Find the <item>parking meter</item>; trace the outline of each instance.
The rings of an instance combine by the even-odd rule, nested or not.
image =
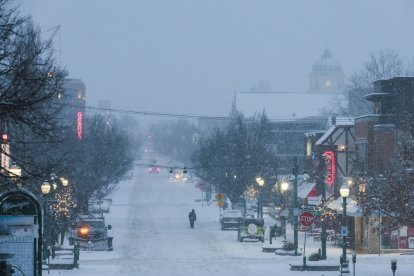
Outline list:
[[[356,255],[354,252],[352,255],[353,270],[353,276],[355,276],[355,267],[356,259]]]
[[[396,259],[392,259],[391,262],[391,270],[393,271],[393,275],[394,274],[397,268],[397,260]]]

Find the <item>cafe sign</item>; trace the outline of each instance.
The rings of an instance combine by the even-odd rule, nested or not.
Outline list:
[[[14,215],[12,216],[21,215],[37,215],[36,212],[36,208],[32,201],[27,197],[25,195],[19,194],[15,194],[7,197],[1,202],[0,203],[0,216],[9,215]]]

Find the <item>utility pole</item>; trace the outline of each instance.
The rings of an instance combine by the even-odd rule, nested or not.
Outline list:
[[[294,161],[293,167],[294,183],[294,207],[293,211],[294,219],[294,240],[295,256],[297,255],[298,243],[298,215],[299,211],[298,206],[298,167],[297,158],[295,157],[293,161]]]

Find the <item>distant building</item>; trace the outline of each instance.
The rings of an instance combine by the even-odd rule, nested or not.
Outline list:
[[[339,103],[343,106],[348,106],[348,100],[344,90],[344,76],[341,66],[326,49],[321,58],[314,63],[310,76],[310,87],[308,91],[298,92],[291,92],[287,91],[273,92],[267,91],[263,93],[255,92],[237,92],[235,98],[235,105],[236,109],[244,114],[247,118],[259,113],[265,112],[272,124],[274,137],[274,148],[279,158],[279,168],[281,174],[291,173],[292,161],[294,157],[298,158],[300,170],[304,168],[305,154],[302,147],[305,143],[305,133],[318,132],[325,131],[330,126],[329,119],[330,115]]]
[[[312,68],[310,75],[310,81],[309,92],[316,93],[343,93],[345,88],[344,81],[344,74],[341,66],[338,61],[334,59],[328,49],[325,50],[321,58],[315,62]]]
[[[95,111],[99,114],[104,114],[106,124],[109,125],[112,119],[111,105],[111,101],[109,100],[99,100],[98,103],[98,110]]]
[[[61,102],[63,107],[62,114],[62,119],[65,124],[72,128],[75,135],[78,140],[82,140],[83,134],[83,126],[85,114],[86,96],[86,88],[84,83],[79,79],[67,79],[63,86],[63,91],[59,94],[59,98]]]

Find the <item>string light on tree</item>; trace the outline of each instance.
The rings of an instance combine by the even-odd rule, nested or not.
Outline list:
[[[245,195],[249,198],[251,199],[255,199],[257,196],[259,192],[259,190],[255,187],[253,185],[246,188],[248,189],[245,191]]]
[[[332,209],[328,208],[326,204],[322,204],[317,207],[316,208],[316,212],[321,215],[320,216],[321,221],[324,221],[331,222],[336,220],[336,214]]]
[[[66,190],[65,190],[60,193],[56,194],[56,203],[52,205],[52,209],[56,218],[59,218],[63,217],[68,218],[70,217],[70,213],[76,205],[73,201],[70,191]]]

